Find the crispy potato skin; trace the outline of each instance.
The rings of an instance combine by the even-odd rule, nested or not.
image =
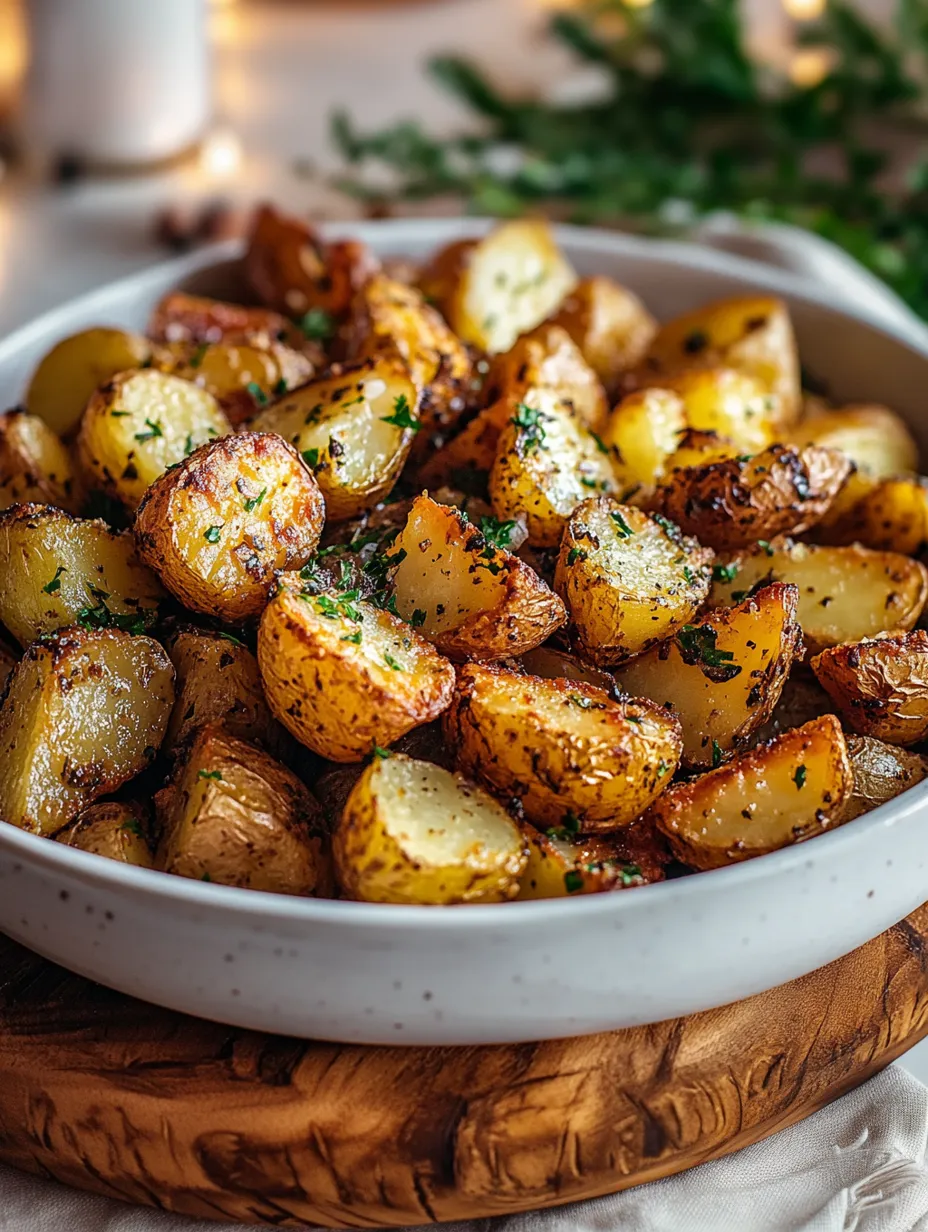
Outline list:
[[[141,558],[158,573],[168,590],[187,607],[232,622],[261,613],[277,571],[302,567],[316,549],[324,521],[324,501],[312,474],[289,444],[271,433],[242,433],[203,446],[152,485],[137,512],[135,530]]]
[[[657,330],[657,324],[640,299],[628,290],[604,276],[581,279],[562,301],[548,322],[566,330],[607,389],[614,389],[623,374],[633,368],[644,358]]]
[[[161,370],[169,372],[202,388],[215,397],[231,424],[237,426],[246,422],[272,400],[312,379],[318,367],[304,353],[275,342],[262,347],[244,343],[217,342],[195,344],[175,343],[165,346],[155,365]]]
[[[486,376],[483,393],[488,406],[502,398],[518,401],[534,386],[552,389],[560,398],[570,402],[587,426],[598,431],[605,423],[609,410],[605,392],[599,378],[567,331],[556,324],[544,323],[530,332],[519,337],[511,349],[495,357]]]
[[[928,480],[920,476],[875,480],[860,473],[849,486],[848,498],[840,502],[840,508],[816,531],[815,538],[820,542],[835,546],[860,544],[870,549],[897,552],[911,556],[922,555],[928,547]]]
[[[521,901],[567,897],[625,889],[663,879],[663,868],[659,865],[647,870],[629,857],[623,833],[556,837],[539,832],[528,832],[529,859],[521,881],[518,897]]]
[[[0,818],[42,836],[54,834],[97,798],[111,792],[149,765],[162,741],[174,700],[172,664],[156,641],[110,629],[89,631],[74,627],[34,643],[14,670],[0,713]]]
[[[923,742],[928,736],[928,634],[920,628],[909,632],[827,649],[811,660],[812,670],[830,697],[840,718],[852,730],[892,745],[911,746]]]
[[[231,735],[221,724],[211,724],[199,730],[186,757],[178,766],[172,783],[156,795],[155,804],[163,832],[155,863],[164,871],[191,878],[277,893],[305,896],[312,894],[325,875],[327,858],[321,810],[301,781],[264,751]]]
[[[350,794],[333,836],[333,853],[338,883],[347,896],[365,901],[442,905],[505,901],[516,896],[527,858],[527,846],[521,831],[497,802],[465,778],[432,764],[395,754],[376,759],[365,769]]]
[[[282,342],[295,349],[303,349],[308,341],[297,326],[285,316],[265,307],[247,306],[175,291],[164,296],[156,306],[149,320],[147,332],[150,338],[162,343],[179,344],[225,344],[265,349]]]
[[[413,728],[432,721],[449,705],[454,687],[454,668],[404,621],[361,600],[342,609],[355,615],[326,614],[335,599],[310,594],[298,574],[281,575],[278,592],[265,609],[259,629],[258,659],[269,706],[279,721],[302,743],[320,755],[337,762],[361,761],[375,746],[386,747]],[[391,668],[390,658],[400,666]]]
[[[47,503],[77,513],[83,498],[82,484],[74,471],[70,455],[59,438],[43,419],[19,408],[0,415],[0,508],[27,502]]]
[[[928,777],[928,757],[884,743],[869,736],[849,735],[846,741],[854,779],[854,790],[842,806],[840,817],[842,823],[863,815],[903,793]]]
[[[528,819],[542,828],[568,826],[586,832],[617,830],[637,817],[669,783],[683,750],[678,720],[659,707],[639,700],[618,702],[593,686],[581,682],[521,676],[501,668],[471,665],[460,668],[454,701],[443,720],[447,743],[456,749],[459,768],[504,797],[520,799]]]
[[[743,754],[734,761],[666,792],[646,814],[645,821],[656,826],[667,838],[675,857],[696,870],[709,870],[761,855],[809,838],[842,821],[842,810],[853,789],[853,774],[841,726],[833,715],[826,715]]]
[[[137,867],[154,868],[154,861],[151,840],[151,818],[149,809],[141,803],[111,801],[91,805],[80,813],[73,824],[55,836],[56,840],[72,847]]]

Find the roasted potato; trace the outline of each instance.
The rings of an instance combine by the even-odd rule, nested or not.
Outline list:
[[[32,377],[25,398],[26,410],[40,418],[60,437],[69,437],[77,427],[89,399],[96,389],[120,373],[137,368],[151,361],[154,351],[152,343],[144,337],[116,328],[91,328],[64,339],[43,357]]]
[[[549,321],[567,331],[606,388],[612,389],[625,372],[635,367],[643,358],[657,330],[657,323],[636,295],[603,275],[580,280],[561,302]]]
[[[392,490],[407,459],[414,435],[419,430],[419,394],[404,364],[390,357],[371,360],[302,387],[262,411],[250,425],[257,432],[276,432],[294,445],[315,475],[324,496],[328,521],[346,521],[372,508]]]
[[[808,652],[813,653],[844,642],[856,642],[883,632],[904,632],[915,625],[928,598],[928,573],[923,565],[897,553],[871,551],[861,547],[825,547],[779,539],[771,543],[766,541],[714,568],[714,583],[709,600],[711,605],[737,604],[760,587],[775,582],[795,583],[799,593],[798,617]]]
[[[360,761],[376,747],[385,747],[413,728],[433,720],[449,705],[454,686],[454,671],[450,663],[399,617],[357,598],[357,593],[313,594],[297,573],[280,576],[278,591],[265,610],[259,629],[258,658],[268,703],[278,720],[304,745],[335,762]]]
[[[159,478],[147,492],[136,514],[135,532],[141,559],[158,573],[167,589],[187,608],[233,622],[262,612],[277,571],[300,568],[316,550],[324,520],[324,501],[311,472],[288,443],[275,434],[247,432],[203,445],[176,467]]]
[[[7,582],[0,592],[0,620],[23,647],[44,634],[77,623],[89,628],[118,627],[138,634],[155,623],[164,593],[156,577],[139,560],[134,539],[129,532],[115,533],[103,521],[78,519],[58,508],[28,503],[0,512],[0,572]]]
[[[140,803],[111,801],[97,803],[81,811],[73,823],[55,836],[56,840],[72,847],[124,863],[150,869],[154,867],[153,849],[151,837],[151,818],[148,808]]]
[[[266,349],[279,342],[295,349],[304,348],[308,340],[296,324],[285,316],[264,307],[247,306],[175,291],[164,296],[156,306],[149,320],[147,333],[150,338],[162,343],[181,344],[219,344]]]
[[[768,853],[809,838],[842,821],[842,810],[853,789],[853,775],[841,726],[833,715],[826,715],[742,754],[730,763],[670,790],[653,805],[644,819],[665,834],[675,857],[696,870],[714,869]]]
[[[663,479],[668,469],[668,461],[674,453],[687,426],[683,400],[674,391],[654,388],[631,393],[618,404],[602,428],[602,439],[613,455],[614,468],[624,499],[628,499],[640,492],[651,493],[658,482]]]
[[[707,368],[684,372],[659,381],[662,386],[678,395],[683,402],[687,426],[701,432],[711,432],[734,442],[742,453],[756,454],[777,441],[780,422],[779,401],[757,378],[745,372],[730,368]]]
[[[215,397],[231,424],[240,426],[270,402],[311,380],[317,368],[303,353],[278,343],[270,343],[266,347],[237,343],[172,344],[165,348],[156,366],[204,389]]]
[[[555,588],[567,605],[576,642],[583,656],[599,666],[610,666],[640,654],[690,622],[709,594],[713,553],[683,535],[674,524],[659,516],[654,517],[606,496],[590,498],[579,505],[568,520],[562,540],[555,573]]]
[[[616,481],[608,452],[569,406],[551,391],[541,388],[528,391],[524,400],[511,403],[511,414],[499,437],[496,455],[489,479],[489,492],[495,515],[502,520],[524,520],[530,545],[537,547],[558,547],[569,517],[580,504],[594,493],[615,491]]]
[[[802,652],[802,635],[796,618],[799,596],[795,586],[778,583],[761,588],[738,606],[709,612],[698,624],[685,625],[670,640],[615,670],[617,685],[633,696],[650,698],[680,718],[684,740],[683,762],[692,767],[717,766],[726,756],[750,744],[754,734],[772,712],[794,660]]]
[[[920,628],[909,632],[828,648],[812,659],[810,666],[833,702],[835,710],[845,725],[854,731],[894,745],[911,746],[928,739],[928,634]]]
[[[681,433],[675,449],[665,460],[665,474],[671,474],[676,471],[691,468],[701,468],[730,459],[737,459],[740,463],[747,459],[735,441],[718,433],[689,428]],[[654,503],[653,497],[635,495],[635,501],[646,507]]]
[[[213,395],[192,383],[153,368],[119,375],[93,393],[82,418],[77,439],[78,461],[90,483],[135,510],[149,486],[170,466],[180,462],[198,446],[211,438],[227,436],[233,429]]]
[[[172,665],[158,642],[116,630],[72,628],[49,635],[31,646],[13,672],[0,712],[0,819],[41,835],[53,835],[98,797],[111,792],[145,768],[154,759],[166,730],[174,698]]]
[[[42,418],[19,408],[0,415],[0,508],[6,508],[17,503],[34,501],[54,505],[72,512],[79,511],[83,493],[68,452],[58,437]]]
[[[443,720],[447,743],[456,750],[459,768],[505,798],[519,798],[527,818],[540,827],[560,828],[570,833],[616,830],[632,821],[667,787],[680,759],[682,744],[679,722],[666,711],[643,700],[615,701],[601,690],[578,681],[544,679],[474,664],[460,668],[454,700]]]
[[[850,735],[846,740],[854,781],[853,791],[842,806],[840,817],[842,823],[863,815],[903,793],[928,777],[928,757],[889,745],[868,736]]]
[[[545,321],[577,283],[574,271],[558,248],[549,224],[540,220],[521,220],[501,223],[481,239],[452,244],[438,253],[421,275],[420,286],[462,340],[491,355],[510,350],[518,336]]]
[[[621,841],[621,835],[569,835],[553,831],[549,834],[534,832],[528,835],[528,863],[522,877],[518,898],[522,900],[532,900],[565,897],[616,890],[646,884],[649,880],[640,866],[628,860]]]
[[[414,502],[406,524],[388,552],[393,565],[392,582],[397,612],[443,653],[453,658],[472,658],[487,661],[523,653],[544,642],[567,619],[564,605],[530,567],[506,549],[515,525],[483,517],[480,530],[454,507],[438,504],[425,493]]]
[[[505,901],[516,896],[527,858],[526,842],[519,828],[494,799],[462,777],[431,763],[394,754],[383,757],[375,756],[352,790],[332,840],[337,881],[347,896],[366,901],[438,905]]]
[[[191,878],[264,891],[303,896],[312,894],[326,874],[327,854],[321,809],[298,778],[264,751],[233,736],[218,723],[201,727],[169,786],[156,794],[155,803],[162,834],[155,863],[164,871]]]
[[[815,539],[831,545],[861,544],[870,549],[900,552],[911,556],[923,554],[928,546],[928,479],[921,477],[883,479],[875,481],[860,474],[842,504],[840,510],[816,531]]]
[[[776,445],[752,457],[740,456],[702,466],[672,470],[655,493],[654,506],[689,534],[698,535],[700,541],[720,551],[741,549],[761,539],[770,539],[781,534],[797,534],[812,527],[822,518],[849,475],[851,464],[841,453],[811,445],[797,449]]]
[[[899,416],[884,406],[865,404],[845,406],[836,410],[829,410],[800,422],[791,430],[790,441],[796,445],[814,444],[838,450],[846,455],[858,469],[875,478],[884,478],[915,470],[918,465],[918,446],[907,426]]]
[[[594,430],[602,429],[608,414],[608,403],[600,380],[568,333],[558,326],[545,323],[518,338],[510,350],[497,356],[491,364],[484,385],[484,398],[489,405],[503,398],[519,401],[534,387],[550,388],[562,399],[569,402],[587,426]]]
[[[595,667],[569,653],[556,649],[549,645],[544,645],[536,648],[520,656],[517,664],[528,673],[546,679],[563,679],[585,682],[603,690],[611,697],[617,697],[615,682],[609,672]]]

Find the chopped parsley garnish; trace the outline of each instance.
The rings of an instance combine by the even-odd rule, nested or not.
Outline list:
[[[228,641],[237,646],[244,647],[245,643],[237,637],[225,631],[219,631],[218,636]]]
[[[388,423],[402,429],[411,429],[417,433],[422,426],[412,413],[406,394],[399,394],[395,400],[393,413],[389,416],[380,417],[382,422]]]
[[[307,311],[303,316],[300,322],[300,328],[307,338],[320,341],[325,341],[331,338],[335,332],[335,322],[333,317],[323,309],[316,307]]]
[[[218,770],[208,771],[201,769],[198,772],[198,778],[206,780],[223,781],[223,776]]]
[[[201,876],[200,880],[203,882],[211,882],[212,878],[209,872],[204,872]]]
[[[315,447],[303,451],[301,456],[308,466],[315,471],[319,464],[320,449]]]
[[[656,773],[659,780],[665,777],[669,770],[668,764],[662,759],[658,763],[656,770]]]
[[[288,392],[288,386],[285,378],[281,377],[274,386],[272,392],[276,397],[280,397]]]
[[[580,821],[578,816],[573,811],[568,810],[562,819],[562,825],[564,830],[571,834],[577,834],[580,830]]]
[[[254,509],[261,505],[268,489],[266,487],[261,490],[257,497],[251,498],[244,502],[244,510],[249,513],[254,511]]]
[[[592,708],[594,704],[592,700],[581,695],[577,694],[568,694],[568,701],[582,709],[588,709]]]
[[[641,868],[635,864],[622,865],[620,872],[623,887],[629,887],[635,880],[643,878],[643,874]]]
[[[650,515],[652,520],[658,524],[668,537],[675,543],[679,543],[682,538],[682,532],[675,522],[658,513],[654,513]]]
[[[251,381],[245,386],[246,390],[258,406],[265,406],[268,402],[267,396],[262,388],[257,382]]]
[[[610,517],[616,528],[617,533],[620,538],[624,539],[632,536],[635,532],[628,524],[621,513],[615,512],[611,512]]]
[[[509,547],[512,535],[518,524],[515,520],[502,521],[492,516],[483,516],[480,520],[480,530],[486,540],[496,548],[505,549]]]
[[[184,445],[184,453],[185,457],[190,455],[193,452],[194,448],[192,433],[188,433]]]
[[[567,565],[571,566],[578,562],[586,561],[589,558],[587,552],[581,548],[576,546],[571,548],[567,556]]]
[[[717,648],[717,631],[708,625],[684,625],[676,635],[676,640],[686,663],[694,664],[700,663],[709,667],[722,667],[734,660],[734,653]]]
[[[735,562],[727,565],[721,564],[714,564],[712,574],[713,580],[722,583],[730,583],[737,577],[740,568],[739,563]]]
[[[723,752],[718,742],[714,738],[712,741],[712,757],[711,764],[713,769],[721,765],[723,757]]]
[[[575,869],[567,871],[564,875],[564,882],[565,888],[569,894],[578,892],[583,889],[584,881],[583,874],[578,870]]]
[[[424,623],[427,617],[426,611],[419,609],[415,609],[412,614],[409,623],[415,628],[421,627]]]
[[[80,609],[75,621],[84,629],[98,629],[115,628],[133,635],[143,635],[157,620],[157,613],[155,609],[149,608],[137,613],[113,613],[106,605],[105,598],[101,598],[97,605]]]
[[[131,414],[129,413],[131,412],[115,410],[110,412],[110,417],[118,418],[127,417]]]
[[[140,838],[144,837],[141,827],[137,819],[131,818],[121,824],[120,829],[131,833]]]
[[[689,584],[694,584],[695,580],[695,576],[689,568],[688,566],[684,566],[682,571],[685,581]]]
[[[609,449],[599,435],[591,430],[590,429],[590,434],[596,444],[598,451],[603,454],[608,455],[609,453]]]
[[[362,641],[362,631],[360,628],[350,634],[342,636],[340,640],[358,645],[360,645]]]
[[[390,758],[392,754],[391,750],[375,745],[373,749],[373,755],[378,758],[384,760]]]
[[[188,362],[190,367],[194,369],[199,368],[209,348],[209,343],[204,343],[199,345],[190,357]]]
[[[155,438],[160,438],[164,436],[160,422],[146,418],[145,423],[149,431],[135,434],[133,438],[137,441],[142,442]]]
[[[355,605],[360,593],[357,588],[343,593],[334,597],[324,594],[316,596],[304,593],[302,597],[313,599],[321,615],[331,619],[342,618],[360,622],[362,618],[362,613]]]
[[[764,540],[758,540],[757,543],[759,547],[763,549],[765,553],[768,557],[772,557],[774,554],[774,549],[768,541]]]
[[[802,763],[797,769],[793,777],[793,781],[796,783],[797,789],[801,790],[805,785],[807,774],[807,767]]]
[[[220,541],[221,531],[222,527],[217,525],[211,525],[204,533],[203,537],[209,544],[216,544]]]
[[[585,487],[590,489],[599,490],[605,486],[605,485],[594,479],[581,475],[580,478],[580,483]]]
[[[533,452],[541,447],[545,438],[545,432],[540,411],[523,403],[518,403],[511,422],[523,430],[523,443],[527,452]]]
[[[52,594],[60,590],[60,578],[62,573],[66,571],[66,566],[59,566],[56,570],[54,577],[46,584],[42,588],[43,592],[47,594]]]
[[[384,652],[384,660],[387,666],[393,670],[399,672],[404,670],[401,664],[388,652]]]

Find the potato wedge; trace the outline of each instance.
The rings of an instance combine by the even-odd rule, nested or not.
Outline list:
[[[602,275],[581,279],[563,299],[548,321],[567,331],[603,384],[609,389],[614,388],[620,377],[642,360],[657,330],[657,323],[637,295]]]
[[[269,892],[304,896],[312,894],[326,874],[327,855],[321,809],[299,779],[264,751],[231,735],[218,723],[200,729],[170,784],[156,795],[155,802],[162,833],[155,864],[165,872],[196,879]]]
[[[118,627],[132,633],[142,633],[157,621],[159,604],[165,596],[156,576],[140,562],[133,536],[129,532],[115,533],[103,521],[79,519],[51,505],[17,505],[0,513],[0,574],[7,580],[0,593],[0,621],[24,647],[46,633],[78,623],[86,628]]]
[[[167,589],[188,608],[234,622],[262,612],[277,571],[302,567],[316,550],[324,520],[324,501],[311,472],[288,443],[273,433],[247,432],[206,444],[157,480],[147,492],[136,514],[135,533],[141,559],[158,573]]]
[[[570,515],[586,499],[596,492],[614,492],[617,483],[608,452],[565,401],[549,390],[537,387],[526,394],[524,400],[510,404],[511,414],[500,435],[488,486],[495,515],[502,520],[525,520],[529,543],[535,547],[558,547]]]
[[[147,331],[148,337],[162,343],[177,344],[221,344],[265,349],[282,342],[293,349],[302,349],[307,343],[306,336],[293,321],[283,315],[265,307],[242,305],[174,290],[165,295],[156,306],[149,320]]]
[[[32,413],[19,409],[0,414],[0,509],[24,502],[38,502],[57,506],[75,513],[79,510],[83,495],[81,484],[75,474],[70,455],[59,438],[44,421]]]
[[[756,454],[777,441],[781,420],[779,402],[757,378],[746,372],[731,368],[718,367],[684,372],[657,382],[682,398],[687,426],[698,431],[715,433],[736,443],[742,453]]]
[[[781,534],[797,534],[812,527],[823,517],[850,473],[851,464],[841,453],[811,445],[798,450],[776,445],[752,457],[736,457],[704,466],[673,470],[655,493],[654,505],[688,534],[698,535],[700,541],[719,550],[736,550],[762,539],[769,539]]]
[[[835,710],[845,725],[853,731],[893,745],[912,746],[928,739],[928,634],[921,628],[908,632],[826,649],[811,660],[810,666],[833,702]]]
[[[532,675],[551,680],[561,679],[585,682],[605,691],[609,696],[614,698],[618,696],[614,680],[609,672],[596,668],[573,655],[564,651],[558,650],[549,645],[542,645],[520,656],[518,664],[522,669]]]
[[[32,376],[25,398],[25,405],[29,412],[41,418],[58,436],[67,438],[75,431],[90,397],[98,387],[108,382],[119,373],[138,368],[152,358],[154,348],[148,339],[120,329],[110,328],[91,328],[64,339],[45,355]]]
[[[786,732],[767,743],[740,755],[737,759],[692,781],[672,788],[652,806],[645,818],[665,834],[677,859],[697,870],[714,869],[768,853],[814,836],[842,822],[842,810],[853,789],[853,775],[841,726],[833,715],[825,715],[798,729]]]
[[[682,534],[672,522],[623,504],[606,495],[586,500],[577,507],[567,522],[555,571],[555,588],[567,605],[573,633],[582,655],[600,667],[623,662],[664,640],[691,621],[709,593],[713,552]]]
[[[519,675],[504,669],[473,664],[460,668],[454,702],[443,718],[446,741],[456,749],[459,768],[504,797],[520,799],[527,818],[541,828],[556,827],[571,833],[617,830],[632,821],[667,787],[680,759],[682,744],[679,722],[665,710],[641,700],[615,701],[598,688],[580,682]]]
[[[771,543],[766,541],[714,568],[715,581],[708,602],[714,606],[740,602],[758,587],[777,582],[795,583],[799,592],[798,618],[809,654],[846,642],[857,642],[884,632],[904,632],[915,625],[928,599],[928,573],[923,565],[897,553],[871,551],[861,547],[825,547],[779,539]]]
[[[181,461],[203,442],[230,434],[233,429],[214,396],[190,382],[153,368],[119,375],[93,393],[82,418],[77,438],[78,462],[91,483],[135,510],[149,486],[170,466]]]
[[[528,836],[528,863],[522,877],[518,900],[532,900],[567,897],[618,890],[646,884],[649,880],[639,865],[627,859],[621,840],[621,834],[564,836],[557,833],[530,832]]]
[[[857,468],[876,478],[884,478],[917,469],[919,457],[917,444],[903,419],[888,408],[878,405],[866,404],[845,406],[802,421],[791,430],[790,441],[797,445],[814,444],[840,451],[850,458]]]
[[[619,687],[634,696],[651,698],[680,719],[684,739],[683,763],[692,767],[716,766],[729,754],[750,744],[755,733],[774,709],[792,664],[802,649],[802,637],[796,617],[799,597],[796,587],[779,583],[761,588],[737,607],[710,611],[698,624],[685,625],[674,637],[643,656],[619,667],[614,674]]]
[[[352,790],[332,840],[337,880],[346,896],[364,901],[440,905],[505,901],[516,896],[527,857],[526,842],[519,828],[494,799],[462,777],[433,764],[394,754],[385,758],[375,757]]]
[[[611,452],[618,482],[625,500],[641,491],[649,494],[668,472],[668,460],[677,448],[687,425],[683,400],[674,391],[654,388],[634,392],[625,397],[615,408],[602,429],[602,439]]]
[[[154,868],[154,860],[151,836],[151,818],[149,809],[140,803],[111,801],[94,804],[79,813],[74,823],[55,836],[56,840],[72,847],[137,867]]]
[[[868,736],[850,735],[845,738],[854,778],[853,791],[842,806],[840,817],[842,823],[863,815],[905,792],[928,777],[928,757],[889,745]]]
[[[175,343],[165,348],[155,366],[201,387],[214,396],[231,424],[239,425],[249,420],[271,401],[304,384],[313,378],[317,368],[305,354],[278,343],[270,343],[265,347],[239,343],[218,342],[194,344]]]
[[[419,394],[404,365],[390,357],[371,360],[295,390],[257,415],[251,426],[257,432],[276,432],[294,445],[314,473],[325,498],[327,521],[346,521],[372,508],[390,493],[406,461],[419,423]]]
[[[829,519],[828,524],[816,529],[815,539],[832,545],[861,544],[868,548],[902,553],[909,556],[921,555],[928,547],[928,479],[920,476],[869,480],[864,476],[857,481],[852,492],[856,499],[843,501],[839,515]]]
[[[544,323],[532,331],[519,337],[510,350],[497,356],[490,366],[484,385],[484,398],[489,406],[503,397],[519,401],[534,387],[550,388],[562,399],[569,402],[587,426],[598,431],[604,426],[609,410],[605,392],[600,380],[568,333],[558,326]]]
[[[415,500],[406,525],[389,549],[397,612],[443,653],[457,659],[468,657],[488,661],[522,653],[544,642],[567,619],[564,605],[530,567],[506,548],[515,525],[483,517],[480,528],[466,520],[456,508],[438,504],[425,493]]]
[[[0,713],[0,818],[41,836],[54,834],[97,798],[112,791],[151,764],[162,741],[173,704],[173,670],[167,655],[155,641],[111,629],[86,630],[74,627],[33,643],[13,672]]]
[[[407,732],[436,718],[449,705],[454,686],[454,670],[435,648],[398,617],[358,598],[356,593],[314,595],[297,573],[280,576],[278,592],[265,609],[259,630],[258,659],[268,702],[277,719],[302,743],[315,752],[336,762],[360,761],[376,747],[386,747]]]
[[[501,223],[481,239],[454,244],[438,253],[420,277],[422,290],[436,305],[459,338],[492,355],[510,350],[519,335],[539,325],[558,307],[566,294],[576,285],[576,275],[557,246],[551,227],[542,220],[525,219]]]

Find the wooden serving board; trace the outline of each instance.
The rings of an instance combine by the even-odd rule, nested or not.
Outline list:
[[[284,1226],[301,1223],[357,1227],[391,1226],[509,1213],[600,1195],[673,1173],[754,1142],[807,1115],[875,1073],[928,1033],[928,904],[867,946],[805,978],[724,1009],[637,1029],[562,1041],[499,1047],[408,1049],[310,1043],[223,1027],[146,1005],[89,983],[0,938],[0,1160],[103,1194],[203,1217]]]

